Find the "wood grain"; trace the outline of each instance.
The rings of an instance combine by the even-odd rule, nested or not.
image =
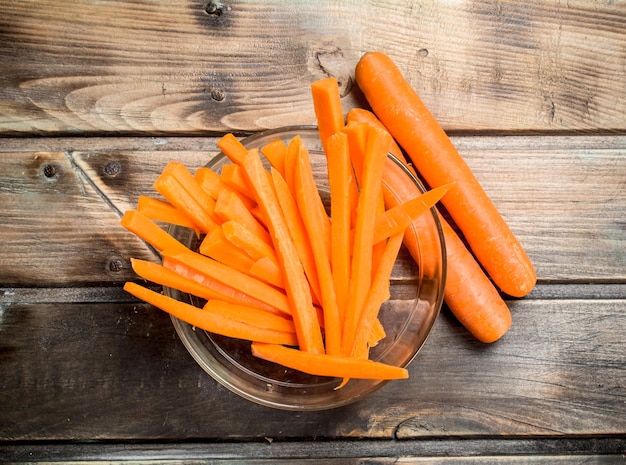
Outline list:
[[[36,286],[119,283],[133,277],[128,261],[130,257],[154,259],[153,253],[118,225],[121,212],[134,208],[139,194],[155,195],[151,184],[169,160],[181,160],[193,169],[203,165],[218,152],[213,138],[191,138],[183,140],[163,138],[141,143],[134,139],[113,139],[108,149],[106,140],[61,139],[6,139],[0,149],[4,171],[0,179],[0,219],[0,240],[4,258],[12,266],[0,268],[0,282],[7,286]],[[626,282],[626,226],[623,217],[626,206],[626,139],[622,137],[529,137],[457,137],[454,141],[527,250],[542,282]],[[48,178],[45,172],[52,169],[54,173]],[[52,146],[54,151],[39,151]]]
[[[624,401],[624,381],[626,377],[626,354],[623,337],[625,299],[536,301],[532,299],[510,302],[515,321],[512,330],[495,345],[478,344],[445,311],[418,357],[410,365],[410,380],[391,383],[363,401],[331,411],[297,414],[260,407],[240,398],[218,385],[198,367],[176,336],[168,316],[146,304],[129,302],[28,303],[24,301],[2,304],[2,335],[0,348],[0,441],[153,440],[282,440],[314,437],[318,439],[364,438],[379,439],[518,437],[610,436],[623,434],[626,429],[626,405]],[[249,418],[263,418],[262,423]]]
[[[364,103],[354,84],[353,69],[360,56],[368,50],[383,50],[392,57],[446,129],[476,131],[625,131],[626,102],[623,76],[626,59],[626,12],[621,2],[537,0],[480,0],[408,2],[379,1],[294,3],[286,1],[217,3],[217,11],[206,13],[207,2],[184,0],[166,2],[142,1],[98,2],[83,0],[70,3],[51,0],[1,2],[0,16],[0,134],[46,133],[97,134],[103,133],[180,134],[251,130],[314,122],[309,86],[313,80],[331,75],[340,79],[345,109]]]

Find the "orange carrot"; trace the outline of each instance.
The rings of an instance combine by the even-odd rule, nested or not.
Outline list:
[[[152,220],[173,224],[193,229],[198,233],[197,227],[195,225],[187,216],[170,203],[162,200],[143,195],[139,195],[137,206],[137,211],[148,217]]]
[[[350,186],[355,182],[349,153],[348,138],[345,133],[340,132],[326,138],[327,160],[327,169],[329,181],[331,204],[331,259],[332,277],[340,315],[341,320],[349,298],[351,252],[352,247],[351,234],[352,203]]]
[[[241,165],[246,154],[247,150],[243,144],[231,133],[228,133],[218,140],[217,145],[225,156],[230,159],[233,163],[237,165]]]
[[[380,121],[375,114],[368,110],[356,107],[349,110],[346,117],[347,126],[353,124],[364,123],[369,124],[382,129],[387,130],[387,129]],[[401,161],[408,166],[408,162],[402,151],[395,141],[392,138],[389,151]]]
[[[250,275],[258,278],[281,289],[285,288],[283,273],[278,264],[273,260],[268,257],[262,257],[255,261],[254,261],[247,271]]]
[[[389,134],[379,129],[369,127],[365,153],[366,158],[363,169],[363,181],[359,198],[354,236],[353,255],[351,266],[351,297],[346,312],[343,333],[342,350],[346,353],[352,348],[346,345],[353,337],[361,311],[366,299],[372,276],[372,258],[374,225],[378,203],[380,198],[382,173],[387,154],[386,150],[389,144]]]
[[[213,209],[215,201],[203,190],[193,176],[181,162],[170,162],[157,179],[154,184],[154,188],[173,205],[187,215],[201,231],[207,232],[218,224],[213,214]]]
[[[320,285],[315,266],[315,262],[306,229],[296,202],[290,189],[282,175],[276,169],[271,170],[272,181],[280,207],[293,242],[311,288],[312,296],[315,302],[321,302],[321,294]]]
[[[329,355],[325,354],[314,354],[274,344],[252,342],[252,352],[254,356],[309,374],[319,376],[346,378],[387,379],[401,379],[408,378],[408,373],[406,369],[366,359],[359,359],[351,357]]]
[[[206,167],[201,167],[196,170],[194,174],[195,179],[203,190],[209,194],[215,201],[217,198],[222,189],[220,175],[211,169]]]
[[[225,164],[222,168],[220,178],[223,184],[230,189],[239,194],[245,199],[253,199],[254,195],[243,173],[241,166],[234,164]]]
[[[455,181],[455,186],[442,201],[455,223],[460,229],[475,255],[499,288],[510,296],[521,297],[529,293],[536,283],[536,274],[532,264],[521,245],[508,226],[444,131],[390,58],[379,52],[371,52],[364,55],[359,61],[356,68],[356,79],[376,115],[399,143],[406,150],[417,170],[432,188]]]
[[[326,214],[321,212],[319,208],[315,208],[316,204],[321,205],[322,201],[316,186],[309,158],[306,152],[301,152],[299,157],[295,175],[296,185],[296,198],[309,239],[313,254],[320,286],[324,318],[326,354],[337,355],[341,352],[341,334],[342,328],[328,250],[324,241],[318,239],[324,235],[324,225]]]
[[[285,288],[292,310],[300,349],[307,352],[318,353],[324,353],[323,340],[316,310],[313,305],[309,285],[292,239],[290,235],[275,192],[266,171],[256,150],[250,150],[244,160],[243,167],[249,181],[256,195],[256,199],[268,220],[268,224],[281,267],[284,271]]]
[[[338,82],[336,78],[330,77],[316,81],[311,84],[312,97],[321,141],[324,145],[327,138],[333,134],[341,131],[344,125],[344,118],[339,90]]]
[[[346,341],[346,344],[351,347],[349,354],[354,357],[367,358],[368,350],[368,342],[374,328],[381,305],[389,298],[389,288],[392,269],[401,246],[403,237],[403,231],[392,236],[385,244],[384,250],[367,297],[366,303],[363,308],[356,332],[352,341]]]
[[[381,214],[377,215],[374,229],[374,242],[375,244],[386,239],[395,234],[402,232],[407,229],[412,222],[423,213],[433,207],[449,190],[453,186],[451,184],[438,187],[405,202],[388,209]]]
[[[232,299],[227,295],[215,289],[203,285],[193,280],[186,278],[179,274],[159,264],[137,259],[131,259],[131,264],[133,269],[137,275],[149,281],[205,299],[217,299],[226,300],[230,302],[238,302]]]
[[[268,343],[295,345],[297,342],[294,334],[286,331],[278,331],[257,327],[225,317],[213,312],[209,312],[156,292],[135,283],[127,282],[124,286],[124,290],[138,298],[158,308],[191,325],[204,330],[230,337]]]
[[[146,216],[134,210],[130,210],[125,212],[120,222],[123,227],[132,232],[147,243],[152,246],[160,252],[167,248],[172,250],[177,248],[186,249],[184,245],[169,234]]]
[[[183,274],[185,268],[201,275],[207,276],[212,280],[219,282],[227,286],[236,286],[238,291],[241,293],[261,301],[287,314],[291,314],[291,308],[285,294],[263,282],[207,257],[189,250],[176,250],[171,252],[167,251],[162,252],[164,256],[163,264],[167,267]],[[180,267],[176,267],[176,265],[182,265],[182,271]]]
[[[267,244],[271,244],[271,239],[268,232],[265,228],[253,214],[241,199],[235,192],[223,189],[218,196],[215,206],[215,214],[221,222],[235,221],[257,236],[261,240]]]
[[[231,220],[222,224],[222,230],[227,240],[244,251],[255,261],[261,258],[266,257],[275,262],[279,263],[273,246],[264,241],[252,232],[244,225],[236,221]]]
[[[459,321],[481,342],[494,342],[506,333],[511,323],[510,312],[504,301],[459,237],[442,216],[438,216],[443,230],[448,265],[444,299],[447,305]],[[392,160],[388,158],[383,174],[383,189],[386,204],[391,208],[419,195],[421,191],[406,172]],[[409,233],[404,235],[404,244],[415,259],[427,271],[433,265],[428,254],[420,256],[420,248],[414,233]],[[429,230],[422,217],[418,217],[412,224],[413,228],[424,233]],[[398,160],[402,160],[402,153],[397,145],[391,144],[390,151]],[[376,126],[385,127],[379,122]],[[405,165],[406,170],[411,171],[409,167]],[[461,292],[464,287],[466,292]]]
[[[274,169],[275,169],[284,176],[285,163],[285,159],[287,148],[287,146],[283,140],[278,138],[264,145],[261,149],[261,153],[266,157]]]
[[[245,305],[229,303],[216,299],[207,301],[203,308],[204,311],[212,312],[233,320],[248,324],[254,327],[290,333],[295,333],[295,328],[292,320],[270,312]]]

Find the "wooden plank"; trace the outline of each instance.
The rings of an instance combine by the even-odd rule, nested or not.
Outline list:
[[[5,459],[4,464],[29,463],[48,463],[51,456],[58,462],[75,465],[88,463],[98,465],[121,463],[132,465],[164,465],[184,463],[188,465],[236,465],[243,464],[266,465],[276,463],[301,463],[305,465],[329,464],[334,465],[361,465],[365,463],[374,465],[399,464],[471,465],[480,464],[533,464],[537,465],[577,463],[607,465],[624,464],[624,440],[609,438],[541,439],[466,439],[402,441],[348,441],[344,440],[303,442],[297,441],[280,442],[276,441],[226,443],[144,444],[123,443],[105,444],[39,444],[0,446],[0,453]]]
[[[166,2],[140,1],[113,2],[29,0],[0,4],[0,133],[203,133],[207,131],[248,130],[314,122],[309,86],[313,80],[333,75],[340,80],[346,109],[364,102],[354,84],[353,69],[360,56],[368,50],[381,50],[390,54],[447,130],[521,131],[532,130],[577,131],[624,131],[626,107],[622,66],[626,57],[626,13],[621,2],[599,2],[544,0],[394,2],[390,0],[357,2],[330,1],[321,3],[275,1],[208,2],[218,6],[207,13],[207,2],[184,0]]]
[[[626,324],[625,300],[528,300],[510,302],[515,322],[510,332],[495,345],[478,344],[444,311],[422,351],[410,366],[410,380],[391,383],[365,400],[336,410],[298,414],[261,407],[239,398],[218,385],[196,365],[177,338],[167,315],[142,303],[2,303],[0,351],[0,443],[4,441],[162,440],[254,440],[372,438],[397,440],[490,437],[546,438],[623,436],[626,426],[626,406],[623,387],[626,376],[626,349],[622,331]],[[260,423],[250,418],[264,418]]]
[[[68,139],[6,139],[0,149],[3,165],[0,181],[0,241],[7,266],[0,268],[0,282],[5,286],[29,286],[111,284],[131,278],[128,257],[155,258],[150,250],[119,226],[120,213],[135,206],[139,194],[154,195],[151,185],[168,160],[181,160],[193,169],[204,164],[217,153],[215,138],[122,139]],[[530,136],[526,137],[454,137],[454,141],[527,250],[542,282],[591,282],[624,283],[626,279],[626,231],[622,213],[626,210],[626,138],[617,136],[601,137],[560,137]],[[44,151],[47,146],[55,151]]]

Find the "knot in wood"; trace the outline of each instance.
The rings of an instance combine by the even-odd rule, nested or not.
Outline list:
[[[124,264],[122,260],[118,258],[114,258],[109,260],[109,262],[108,267],[110,271],[116,273],[122,271],[124,267]]]
[[[210,94],[212,99],[216,101],[223,101],[225,97],[225,96],[223,91],[219,89],[212,89]]]

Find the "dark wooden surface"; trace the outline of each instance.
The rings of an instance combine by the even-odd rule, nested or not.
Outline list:
[[[623,1],[295,2],[227,2],[180,2],[4,1],[0,11],[0,463],[160,463],[503,464],[626,463],[626,433],[626,5]],[[202,166],[217,153],[216,138],[228,130],[243,135],[269,127],[314,122],[308,84],[329,74],[341,80],[345,109],[366,105],[353,80],[353,68],[362,52],[380,48],[393,57],[443,125],[529,253],[538,273],[538,285],[526,299],[507,299],[513,314],[513,328],[496,345],[479,344],[460,327],[445,306],[430,338],[410,368],[410,380],[391,383],[364,401],[332,411],[303,413],[270,410],[239,398],[212,380],[195,363],[177,337],[168,317],[122,292],[121,285],[133,277],[129,257],[156,258],[150,249],[119,226],[120,215],[151,189],[152,180],[169,160],[180,160],[192,167]]]

